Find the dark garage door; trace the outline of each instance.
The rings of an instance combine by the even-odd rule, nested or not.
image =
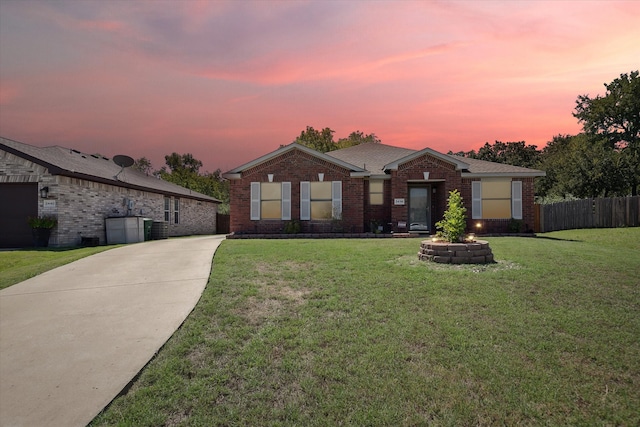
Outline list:
[[[13,248],[33,246],[33,240],[31,230],[26,221],[27,217],[32,216],[37,216],[38,210],[38,190],[37,183],[20,184],[4,183],[0,185],[0,248]]]

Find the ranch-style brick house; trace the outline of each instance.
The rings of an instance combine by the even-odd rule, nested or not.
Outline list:
[[[88,240],[95,244],[107,243],[106,223],[108,218],[132,218],[134,223],[141,223],[134,218],[144,218],[162,226],[162,237],[216,233],[216,217],[219,200],[143,173],[132,168],[118,166],[113,160],[100,155],[91,155],[75,150],[58,146],[38,147],[0,137],[0,244],[0,248],[27,247],[33,245],[32,231],[27,224],[27,217],[55,216],[59,224],[53,229],[49,242],[49,246],[77,246]]]
[[[543,171],[444,154],[428,148],[415,150],[374,143],[366,143],[343,149],[322,153],[296,143],[292,143],[227,172],[223,176],[230,180],[230,196],[231,232],[235,234],[264,234],[285,232],[293,221],[300,233],[360,233],[380,231],[398,233],[436,233],[435,223],[441,220],[446,209],[449,192],[455,189],[460,190],[467,212],[467,229],[480,233],[503,233],[513,229],[514,223],[524,232],[534,228],[534,178],[546,175]]]

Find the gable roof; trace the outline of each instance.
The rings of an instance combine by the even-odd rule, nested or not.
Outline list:
[[[216,202],[221,202],[214,198],[146,174],[132,168],[122,168],[114,163],[111,159],[103,156],[86,154],[79,151],[58,146],[38,147],[0,137],[0,148],[10,153],[33,162],[47,168],[51,174],[71,177],[109,184],[117,186],[201,200]]]
[[[421,150],[416,150],[398,147],[377,143],[364,143],[358,145],[339,150],[328,152],[327,155],[343,160],[352,164],[361,165],[372,174],[378,175],[386,173],[390,170],[397,170],[399,165],[424,155],[430,155],[448,163],[455,165],[457,170],[460,170],[463,177],[497,177],[501,176],[520,177],[528,177],[545,176],[545,172],[539,170],[480,160],[453,155],[444,154],[427,147]]]
[[[438,152],[427,147],[422,150],[414,152],[402,158],[396,160],[384,166],[384,171],[391,170],[397,170],[399,165],[410,161],[414,159],[425,155],[429,155],[436,158],[448,163],[452,164],[456,166],[456,170],[466,170],[470,166],[466,163],[460,160],[462,158],[455,158]]]
[[[362,174],[366,173],[366,170],[337,158],[333,157],[297,143],[291,143],[276,150],[247,163],[230,170],[222,175],[228,179],[239,179],[242,172],[268,161],[292,150],[299,150],[310,155],[331,163],[335,164],[346,169],[350,170],[352,174]]]

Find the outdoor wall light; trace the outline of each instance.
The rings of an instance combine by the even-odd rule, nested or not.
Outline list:
[[[48,198],[49,188],[50,187],[46,186],[40,189],[40,197],[44,199]]]
[[[479,231],[482,227],[482,223],[481,222],[477,222],[475,226]]]
[[[318,176],[319,182],[323,182],[324,178],[324,173],[318,173]]]

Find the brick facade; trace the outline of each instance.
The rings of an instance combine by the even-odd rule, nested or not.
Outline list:
[[[460,171],[455,171],[455,166],[429,155],[423,155],[399,166],[397,171],[391,171],[391,178],[392,194],[389,200],[392,205],[395,198],[402,198],[408,202],[409,185],[429,186],[431,190],[431,219],[430,230],[435,230],[435,223],[441,219],[446,207],[448,195],[451,190],[460,187],[462,181]],[[393,206],[391,208],[391,221],[395,232],[405,232],[409,229],[398,227],[398,222],[408,222],[408,205]],[[429,180],[424,182],[424,172],[429,172]]]
[[[266,234],[283,233],[289,221],[281,220],[250,220],[251,182],[269,182],[269,174],[273,174],[273,182],[291,182],[291,220],[300,220],[300,181],[318,181],[318,173],[324,173],[324,181],[342,181],[342,221],[301,221],[300,233],[328,233],[332,232],[349,233],[376,232],[381,225],[384,232],[405,233],[409,231],[409,192],[412,187],[426,188],[431,198],[429,232],[436,233],[435,223],[441,220],[447,207],[449,193],[456,188],[460,191],[467,213],[467,232],[475,231],[479,233],[508,233],[514,222],[510,219],[492,219],[472,220],[472,182],[481,178],[469,178],[464,175],[498,176],[522,182],[522,232],[532,230],[534,223],[534,177],[510,177],[502,172],[471,173],[467,168],[468,164],[427,149],[405,158],[401,163],[389,163],[375,175],[367,171],[350,169],[330,161],[322,154],[313,152],[305,148],[289,146],[265,156],[256,163],[250,163],[228,173],[231,183],[231,232],[238,234]],[[369,195],[369,180],[382,179],[384,204],[371,206]],[[538,171],[519,168],[516,172],[540,175]],[[489,161],[483,167],[490,169],[494,167]],[[425,172],[430,174],[425,180]]]
[[[300,220],[300,181],[319,181],[318,174],[323,172],[325,181],[342,181],[342,220],[320,220],[300,221],[302,233],[319,233],[338,232],[359,233],[363,232],[364,196],[363,178],[350,178],[350,170],[298,150],[291,150],[269,161],[243,171],[241,179],[231,180],[230,190],[232,195],[230,203],[231,224],[230,228],[231,232],[240,233],[282,233],[288,221],[282,220],[251,220],[250,215],[251,196],[250,191],[251,182],[269,182],[268,174],[273,174],[273,182],[291,182],[291,214],[292,220]]]
[[[53,215],[58,218],[58,226],[53,229],[50,240],[50,246],[71,246],[80,245],[82,237],[98,237],[100,244],[106,244],[105,225],[105,218],[113,216],[138,215],[158,221],[164,221],[164,195],[150,191],[144,191],[82,179],[59,175],[53,175],[44,167],[10,153],[0,150],[0,183],[18,183],[37,182],[40,188],[49,187],[47,199],[38,198],[38,215]],[[217,203],[183,197],[179,197],[179,225],[173,222],[173,201],[176,196],[171,196],[171,217],[168,228],[169,236],[178,236],[216,233],[216,223]],[[133,208],[129,211],[127,201],[133,202]]]

